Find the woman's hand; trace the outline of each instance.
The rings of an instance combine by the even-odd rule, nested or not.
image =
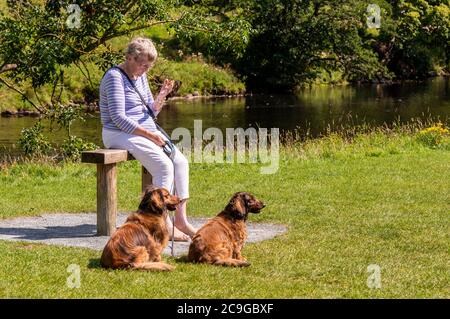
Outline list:
[[[173,89],[175,84],[175,80],[171,80],[165,79],[160,91],[158,95],[155,100],[155,102],[153,106],[156,111],[159,112],[162,108],[166,97]]]
[[[161,147],[163,147],[166,143],[166,141],[160,135],[147,130],[139,126],[133,132],[133,134],[141,136],[146,138],[152,141],[157,145]]]
[[[159,95],[163,98],[164,98],[173,90],[175,83],[175,81],[173,80],[165,79],[161,88]]]
[[[163,147],[166,143],[166,142],[160,135],[153,133],[149,132],[149,139],[152,141],[157,145],[161,147]]]

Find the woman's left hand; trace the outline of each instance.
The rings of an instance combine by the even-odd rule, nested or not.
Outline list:
[[[167,95],[173,90],[175,82],[176,81],[172,80],[165,79],[162,86],[160,91],[155,101],[154,107],[157,111],[158,112],[162,109],[164,101]]]
[[[159,94],[165,97],[173,90],[175,82],[174,80],[165,79],[163,84],[162,86]]]

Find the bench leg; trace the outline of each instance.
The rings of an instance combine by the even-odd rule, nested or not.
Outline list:
[[[117,177],[116,164],[97,164],[97,235],[102,236],[106,235],[110,236],[116,229],[117,201]]]
[[[144,192],[144,191],[148,186],[152,184],[152,175],[148,172],[144,166],[142,166],[142,192]]]

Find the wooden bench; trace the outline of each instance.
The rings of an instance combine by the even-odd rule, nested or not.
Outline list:
[[[86,163],[90,163],[97,164],[97,235],[101,236],[110,235],[116,230],[117,202],[117,171],[116,164],[120,162],[136,159],[126,150],[116,149],[100,149],[93,151],[88,151],[82,152],[81,162]],[[142,191],[149,185],[152,183],[152,177],[148,171],[142,166]]]

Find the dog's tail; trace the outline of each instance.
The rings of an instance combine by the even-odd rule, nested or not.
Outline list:
[[[246,267],[250,266],[250,263],[244,260],[240,260],[231,258],[226,258],[228,259],[217,259],[213,261],[213,264],[216,265],[232,267]]]
[[[143,262],[145,263],[140,263],[136,264],[136,263],[131,264],[131,269],[141,270],[150,271],[171,271],[175,269],[175,267],[165,263],[161,262]]]

